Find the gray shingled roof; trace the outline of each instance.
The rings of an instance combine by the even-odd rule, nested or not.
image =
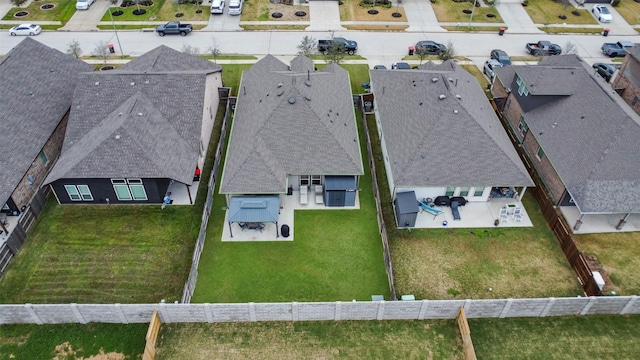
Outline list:
[[[363,171],[349,78],[348,73],[337,65],[330,65],[320,72],[291,71],[286,64],[269,54],[243,73],[225,164],[220,191],[222,193],[286,193],[287,175],[362,175]],[[305,62],[299,59],[298,63]]]
[[[553,165],[579,209],[583,213],[613,213],[640,212],[640,162],[637,157],[640,141],[640,119],[616,93],[611,87],[600,78],[593,75],[588,63],[573,68],[573,73],[566,71],[555,73],[557,83],[569,83],[576,89],[573,95],[561,97],[524,114],[525,119],[532,135],[538,140],[546,156]],[[516,72],[525,67],[530,71],[537,69],[545,73],[545,66],[540,65],[516,66]]]
[[[92,66],[46,46],[30,38],[25,38],[0,60],[0,83],[2,87],[0,94],[0,151],[3,155],[0,159],[0,205],[6,202],[66,113],[71,105],[75,79],[80,72],[93,70]]]
[[[174,50],[162,47],[153,51],[154,56],[143,56],[129,63],[127,69],[95,73],[85,73],[80,76],[75,92],[67,131],[60,159],[46,180],[46,184],[62,178],[112,178],[117,177],[170,178],[186,184],[192,184],[193,172],[198,160],[207,74],[220,71],[220,66],[206,67],[199,61],[194,62],[194,71],[185,70],[181,65],[191,62]],[[165,62],[148,67],[149,59],[155,57]],[[180,71],[166,71],[173,68],[172,61]],[[132,69],[145,70],[138,73]],[[135,65],[140,60],[143,66]]]
[[[571,95],[580,90],[576,88],[576,83],[572,81],[558,81],[558,79],[570,79],[575,73],[575,66],[571,67],[563,67],[550,66],[546,67],[535,68],[527,67],[515,67],[513,68],[516,73],[526,84],[528,90],[531,95]],[[518,89],[511,89],[515,91]]]
[[[387,149],[395,187],[474,186],[532,186],[533,184],[500,122],[479,85],[473,76],[452,62],[445,62],[439,67],[429,66],[432,70],[395,71],[391,70],[370,70],[371,83],[384,139]]]
[[[125,64],[118,69],[118,71],[153,72],[169,72],[184,71],[203,70],[222,71],[222,67],[208,60],[177,51],[162,45]]]

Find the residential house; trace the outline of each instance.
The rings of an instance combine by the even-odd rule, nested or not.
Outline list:
[[[218,89],[222,86],[220,66],[201,58],[179,52],[163,45],[115,70],[81,74],[74,94],[68,127],[60,159],[46,180],[61,204],[130,204],[175,202],[182,204],[194,204],[200,171],[203,167],[219,102]]]
[[[0,182],[0,200],[1,210],[0,233],[9,233],[7,216],[19,215],[29,207],[30,202],[60,154],[76,79],[81,72],[91,71],[93,67],[30,38],[25,38],[0,60],[0,83],[4,89],[0,93]]]
[[[422,65],[418,70],[405,71],[389,70],[370,70],[371,88],[374,95],[374,112],[392,201],[396,201],[401,193],[413,192],[415,196],[410,197],[413,208],[417,210],[416,200],[432,203],[438,196],[461,197],[460,203],[486,203],[494,197],[506,198],[515,203],[533,183],[480,85],[472,75],[451,60],[438,65],[430,62]],[[496,213],[481,226],[493,226]],[[420,226],[410,223],[401,223],[401,227]],[[397,214],[404,205],[396,203]]]
[[[638,45],[628,49],[628,54],[625,58],[618,72],[616,77],[612,84],[612,86],[621,96],[634,110],[636,113],[640,114],[640,47]]]
[[[307,205],[307,194],[312,197],[311,203],[323,206],[355,206],[359,177],[364,174],[349,77],[349,73],[336,64],[331,64],[320,71],[315,71],[313,62],[302,55],[292,60],[290,66],[269,54],[243,73],[221,181],[220,193],[226,195],[228,207],[232,202],[231,197],[246,195],[266,195],[278,198],[282,208],[285,196],[301,192],[300,205]]]
[[[594,74],[590,66],[575,54],[545,58],[537,65],[516,66],[498,69],[497,78],[492,85],[494,96],[499,98],[500,110],[507,120],[513,132],[528,156],[530,164],[536,168],[555,205],[559,206],[575,232],[599,232],[621,230],[628,221],[627,230],[640,230],[640,204],[637,200],[640,196],[640,163],[637,158],[640,141],[640,118],[604,80]]]

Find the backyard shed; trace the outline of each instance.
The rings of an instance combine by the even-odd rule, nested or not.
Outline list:
[[[357,185],[355,176],[325,176],[324,192],[325,206],[331,206],[335,207],[346,206],[355,206],[355,202]]]
[[[278,196],[267,195],[269,196],[235,196],[231,198],[229,209],[227,214],[227,218],[232,238],[231,223],[275,223],[277,237],[279,236],[278,231],[278,221],[280,209]]]
[[[395,207],[395,212],[398,228],[414,227],[415,225],[417,215],[419,208],[418,209],[417,199],[414,191],[410,191],[406,192],[396,193],[396,199],[394,203]]]

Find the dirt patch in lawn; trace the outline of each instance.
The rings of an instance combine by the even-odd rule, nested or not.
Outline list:
[[[69,342],[64,343],[56,346],[55,349],[55,354],[52,360],[65,360],[69,359],[82,360],[124,360],[125,358],[124,354],[113,352],[107,353],[106,354],[102,348],[97,355],[93,355],[88,357],[77,357],[76,354],[79,350],[74,350]]]

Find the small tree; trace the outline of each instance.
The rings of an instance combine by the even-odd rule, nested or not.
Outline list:
[[[103,60],[105,65],[106,65],[109,58],[111,54],[109,49],[108,46],[108,42],[103,40],[96,44],[96,46],[92,54],[93,55]]]
[[[24,3],[26,3],[27,0],[11,0],[11,3],[17,7],[21,7]]]
[[[76,58],[80,58],[82,54],[82,50],[78,41],[76,40],[72,40],[68,45],[66,52],[67,54],[75,57]]]
[[[449,60],[455,58],[456,54],[455,49],[452,42],[448,41],[446,45],[446,49],[445,49],[438,54],[439,59],[444,61]]]
[[[576,45],[575,43],[571,41],[567,41],[564,48],[563,53],[566,54],[578,54],[578,50]]]
[[[216,42],[215,38],[212,38],[212,46],[211,46],[207,49],[207,53],[211,55],[213,58],[214,63],[217,63],[217,57],[221,54],[221,50],[218,43]]]
[[[334,41],[334,34],[335,33],[331,32],[331,40],[330,44],[325,52],[325,60],[328,64],[333,63],[339,64],[344,60],[346,49],[344,45],[338,42]]]
[[[181,51],[183,53],[196,56],[199,52],[199,50],[198,48],[187,44],[183,44]]]
[[[303,55],[306,56],[310,56],[314,54],[317,50],[317,43],[316,39],[310,36],[306,35],[305,35],[302,40],[297,46],[298,53]]]
[[[420,60],[420,64],[421,66],[424,60],[428,55],[428,50],[426,47],[422,47],[420,48],[415,50],[414,54],[418,56]]]

